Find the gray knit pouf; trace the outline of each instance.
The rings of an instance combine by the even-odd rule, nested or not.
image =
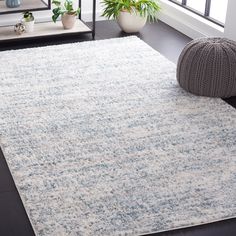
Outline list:
[[[213,97],[227,97],[236,96],[236,42],[228,39],[222,38],[201,38],[192,41],[184,48],[179,58],[177,68],[177,79],[181,87],[187,91],[197,95]]]

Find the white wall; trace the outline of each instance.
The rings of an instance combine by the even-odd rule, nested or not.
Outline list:
[[[227,15],[226,19],[225,30],[224,36],[234,40],[236,41],[236,1],[234,0],[229,0],[228,5]]]
[[[88,19],[88,21],[91,17],[92,5],[92,0],[82,0],[82,5],[83,3],[82,9],[84,13],[84,18]],[[102,18],[101,17],[102,7],[100,2],[102,1],[100,0],[96,0],[96,12],[97,20],[104,19]]]

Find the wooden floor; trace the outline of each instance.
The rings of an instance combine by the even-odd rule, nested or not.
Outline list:
[[[34,233],[19,196],[8,168],[4,156],[0,150],[0,236],[33,236]],[[137,36],[139,37],[170,60],[176,63],[179,55],[183,48],[191,39],[172,28],[161,22],[159,22],[154,24],[146,26]],[[154,234],[160,236],[236,236],[236,219],[230,219],[230,220],[182,229],[162,233]],[[56,37],[49,41],[45,40],[30,41],[26,41],[24,43],[14,43],[8,44],[4,43],[0,43],[0,50],[16,49],[20,48],[41,46],[45,45],[67,43],[81,41],[92,40],[91,35],[84,35],[79,38],[74,38]],[[103,21],[97,22],[96,39],[103,39],[128,36],[124,33],[122,33],[116,23],[111,21]],[[225,100],[236,108],[236,97],[232,98]]]

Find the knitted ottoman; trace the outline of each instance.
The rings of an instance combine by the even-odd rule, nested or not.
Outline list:
[[[236,96],[236,42],[225,38],[201,38],[192,41],[184,48],[179,58],[177,68],[177,79],[181,87],[187,91],[197,95],[213,97],[220,97],[224,98],[234,96]]]

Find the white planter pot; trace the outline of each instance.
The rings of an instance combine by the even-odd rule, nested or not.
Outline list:
[[[124,32],[129,33],[133,33],[138,32],[143,28],[146,23],[147,19],[147,17],[141,17],[139,13],[133,12],[130,13],[125,11],[121,11],[117,19],[117,21],[120,27]]]
[[[68,14],[64,13],[66,14],[63,14],[61,18],[62,20],[62,22],[64,29],[70,29],[74,27],[76,20],[76,14],[72,15]]]
[[[34,20],[32,21],[27,22],[23,20],[22,21],[22,22],[25,27],[25,31],[26,33],[30,33],[34,31],[34,25],[35,21]]]

